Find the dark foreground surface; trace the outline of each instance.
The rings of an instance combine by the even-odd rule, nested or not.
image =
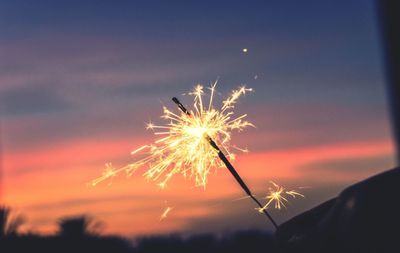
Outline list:
[[[355,252],[400,252],[400,168],[396,168],[381,174],[380,174],[358,183],[346,189],[336,198],[330,200],[296,217],[281,225],[276,233],[276,240],[281,252]]]
[[[242,231],[219,237],[209,234],[193,236],[188,238],[183,238],[178,235],[142,238],[138,240],[135,245],[122,238],[107,236],[98,236],[86,231],[86,221],[84,217],[67,219],[60,223],[60,232],[57,236],[45,237],[34,235],[22,235],[12,231],[12,227],[6,231],[5,222],[7,215],[0,212],[0,224],[3,229],[0,234],[0,253],[15,252],[94,252],[98,253],[105,252],[158,252],[172,252],[176,253],[185,252],[289,252],[326,253],[335,252],[342,253],[389,252],[400,253],[400,168],[396,168],[358,183],[344,190],[339,196],[295,217],[280,226],[275,235],[261,231]]]

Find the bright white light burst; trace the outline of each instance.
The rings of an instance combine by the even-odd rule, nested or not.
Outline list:
[[[212,169],[224,167],[224,163],[220,160],[216,151],[210,144],[207,138],[209,137],[216,142],[222,151],[227,155],[229,159],[234,160],[234,155],[229,149],[234,148],[240,151],[247,152],[247,150],[235,147],[230,144],[232,131],[240,131],[249,126],[254,125],[245,120],[246,114],[242,115],[236,117],[233,110],[238,99],[247,92],[253,90],[244,86],[232,91],[229,97],[222,101],[222,105],[217,109],[213,106],[215,92],[216,82],[208,88],[208,94],[205,94],[203,85],[197,85],[189,95],[193,96],[194,100],[190,114],[186,114],[182,112],[174,113],[166,107],[163,108],[163,115],[160,117],[166,121],[166,125],[155,125],[151,123],[147,124],[147,129],[154,130],[154,136],[160,137],[152,144],[143,146],[131,152],[132,155],[142,156],[137,161],[121,168],[114,169],[110,166],[106,167],[106,172],[96,179],[91,182],[93,186],[123,171],[130,175],[142,167],[148,167],[143,175],[149,180],[157,181],[159,186],[164,188],[166,185],[175,174],[181,174],[186,177],[194,178],[195,185],[205,187],[207,183],[207,179]]]

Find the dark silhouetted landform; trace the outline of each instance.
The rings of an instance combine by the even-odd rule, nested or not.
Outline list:
[[[58,234],[53,236],[44,236],[33,234],[20,234],[16,232],[21,222],[16,223],[16,220],[10,220],[8,209],[4,208],[0,210],[0,223],[2,230],[0,238],[0,253],[6,253],[33,252],[37,253],[58,252],[62,253],[79,252],[92,252],[101,253],[105,252],[116,253],[122,253],[126,252],[137,253],[164,253],[205,252],[209,253],[226,252],[255,252],[261,249],[267,249],[263,252],[274,252],[274,242],[272,234],[267,232],[254,230],[236,232],[220,237],[210,234],[195,235],[188,237],[183,237],[179,235],[155,236],[138,238],[135,244],[121,237],[113,236],[102,236],[96,233],[97,223],[87,216],[70,217],[60,220]]]
[[[226,235],[222,237],[217,237],[211,234],[196,235],[184,239],[177,235],[143,238],[139,240],[134,252],[146,253],[161,252],[168,252],[183,253],[189,252],[198,253],[202,252],[210,253],[219,252],[223,253],[236,252],[261,252],[276,252],[274,244],[273,236],[271,233],[257,230],[249,230],[247,231],[241,231]]]
[[[114,236],[101,236],[96,233],[96,227],[99,225],[90,218],[86,216],[80,216],[61,219],[59,223],[59,231],[57,235],[51,236],[43,236],[31,233],[25,234],[20,234],[16,231],[23,221],[20,217],[11,220],[9,213],[9,209],[5,208],[0,208],[0,253],[6,253],[33,252],[37,253],[44,252],[95,252],[132,252],[132,248],[128,241],[122,238]]]

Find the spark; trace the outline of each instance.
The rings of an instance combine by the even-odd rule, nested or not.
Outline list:
[[[244,200],[252,197],[250,196],[245,196],[231,200],[231,202],[234,202]],[[254,195],[253,195],[254,197],[256,196]]]
[[[102,173],[101,177],[98,178],[94,180],[92,180],[91,185],[94,186],[98,184],[98,183],[107,179],[113,178],[116,175],[114,167],[113,168],[112,163],[106,163],[105,166],[106,167],[104,171]],[[113,184],[112,183],[112,181],[110,179],[109,185]]]
[[[287,194],[293,197],[294,198],[298,197],[297,196],[305,198],[303,197],[306,197],[302,194],[293,190],[289,191],[286,191],[286,195]]]
[[[166,122],[162,126],[151,123],[147,124],[146,128],[153,131],[156,138],[152,144],[142,146],[130,153],[138,157],[136,161],[121,168],[116,169],[107,167],[107,172],[100,177],[91,181],[93,186],[108,178],[124,171],[130,176],[140,168],[145,167],[146,169],[143,175],[147,180],[157,182],[160,187],[164,188],[174,175],[178,174],[194,179],[195,185],[206,187],[208,180],[208,176],[214,169],[223,168],[225,164],[220,159],[215,149],[208,140],[212,139],[230,159],[234,159],[235,154],[230,151],[233,149],[247,153],[247,149],[242,149],[230,144],[233,131],[241,131],[247,127],[255,125],[245,120],[247,114],[235,116],[234,108],[239,98],[243,95],[253,90],[244,86],[232,91],[230,95],[218,106],[215,105],[216,82],[205,91],[203,85],[197,85],[189,95],[193,97],[193,110],[188,111],[181,105],[181,111],[176,113],[164,106],[161,118]]]
[[[300,197],[305,197],[304,195],[294,190],[290,190],[290,191],[272,181],[269,182],[273,185],[269,188],[269,192],[268,194],[265,198],[267,201],[265,205],[261,208],[257,208],[257,209],[261,214],[265,210],[272,204],[274,204],[275,209],[280,209],[287,206],[284,204],[289,202],[287,198],[289,195],[293,198]]]
[[[243,53],[247,53],[248,51],[248,49],[247,48],[243,48],[242,51]]]
[[[167,207],[164,211],[160,217],[160,221],[164,220],[172,209],[174,208],[172,207]]]

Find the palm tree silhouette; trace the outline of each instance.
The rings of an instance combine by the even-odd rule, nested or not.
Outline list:
[[[18,229],[25,223],[25,219],[22,215],[18,215],[14,218],[11,218],[10,213],[10,209],[6,207],[0,207],[0,238],[3,238],[9,236],[13,236],[17,235]]]

